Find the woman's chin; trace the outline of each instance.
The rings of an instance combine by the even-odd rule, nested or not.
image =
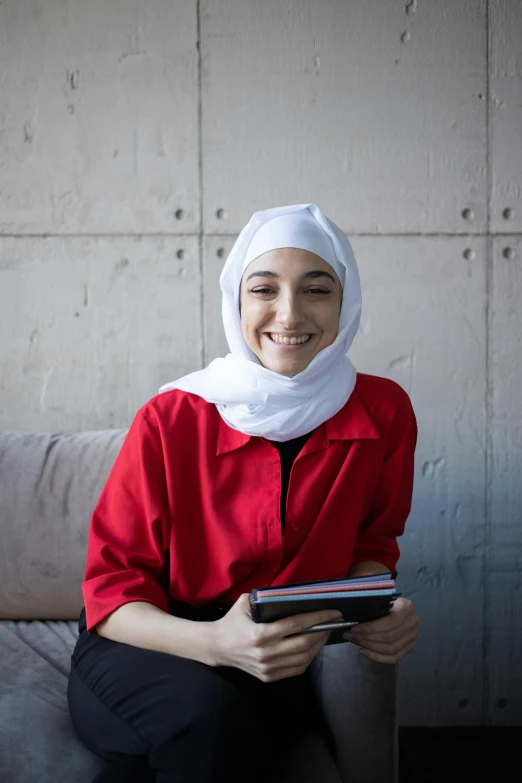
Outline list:
[[[308,363],[293,361],[295,362],[285,361],[280,362],[270,362],[266,363],[262,362],[264,367],[278,374],[289,377],[293,377],[304,370],[308,364]]]

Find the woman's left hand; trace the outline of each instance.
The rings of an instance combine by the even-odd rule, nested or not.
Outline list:
[[[395,600],[388,615],[369,622],[360,623],[345,633],[343,638],[361,647],[360,654],[372,660],[381,663],[395,664],[403,658],[413,649],[418,633],[418,625],[419,619],[415,613],[413,604],[411,600],[399,597]]]

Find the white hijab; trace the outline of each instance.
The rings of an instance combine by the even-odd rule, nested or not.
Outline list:
[[[242,230],[227,259],[220,277],[223,322],[230,352],[225,358],[215,359],[208,367],[161,386],[160,392],[177,389],[196,394],[216,406],[222,418],[229,426],[246,434],[281,442],[306,434],[334,415],[345,405],[355,386],[356,370],[346,355],[357,332],[361,309],[361,295],[359,277],[353,250],[345,234],[313,204],[299,204],[255,212]],[[317,254],[333,267],[343,287],[343,295],[338,334],[334,342],[319,352],[305,369],[293,377],[287,377],[263,367],[242,337],[239,303],[241,279],[248,264],[263,253],[283,247],[301,248]]]

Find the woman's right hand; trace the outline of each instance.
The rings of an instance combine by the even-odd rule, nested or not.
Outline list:
[[[238,668],[267,683],[302,674],[327,641],[330,632],[299,633],[305,629],[318,623],[341,619],[340,611],[324,610],[296,615],[268,623],[255,623],[251,616],[247,593],[244,593],[236,602],[222,619],[211,623],[216,666],[228,666]],[[284,638],[291,634],[300,634],[292,638]]]

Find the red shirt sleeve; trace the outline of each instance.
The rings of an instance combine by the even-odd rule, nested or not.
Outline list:
[[[148,420],[142,408],[135,417],[105,485],[92,516],[89,533],[85,578],[82,584],[88,631],[92,633],[96,625],[121,605],[135,601],[149,602],[168,612],[168,597],[160,583],[168,542],[168,505],[163,454],[158,431]]]
[[[372,560],[381,563],[391,571],[395,571],[400,553],[396,538],[404,533],[404,527],[411,509],[414,473],[414,456],[417,438],[417,423],[409,397],[404,393],[401,397],[401,402],[396,411],[389,431],[387,447],[378,486],[368,514],[360,526],[353,553],[352,564]]]

